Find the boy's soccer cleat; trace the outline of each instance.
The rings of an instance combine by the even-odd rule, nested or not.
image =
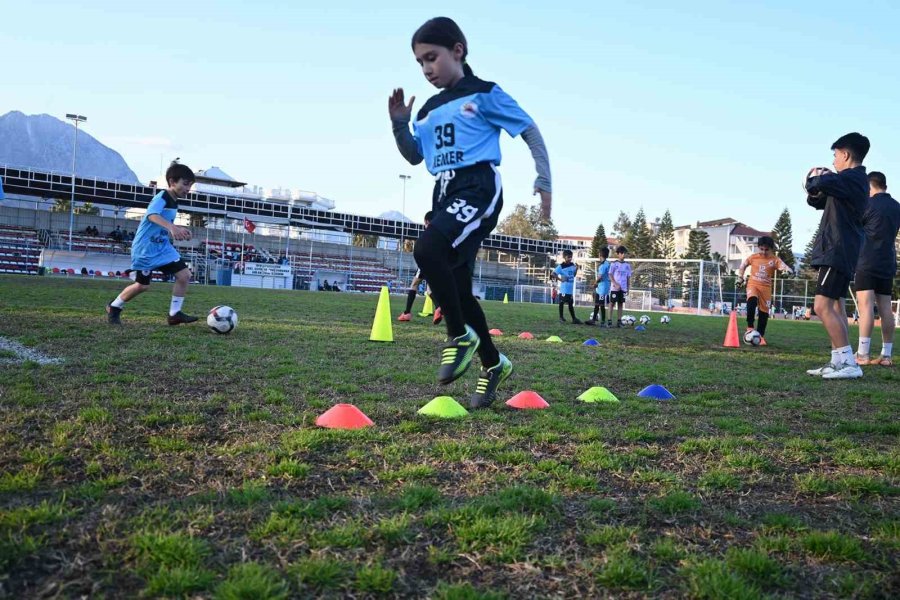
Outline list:
[[[106,310],[108,317],[108,323],[112,325],[121,325],[120,315],[123,309],[114,307],[110,304],[106,305]]]
[[[567,322],[564,318],[560,317],[562,318],[559,318],[559,322],[561,323],[565,323]]]
[[[179,311],[174,315],[169,315],[167,319],[169,325],[172,326],[196,322],[199,318],[192,316],[188,315],[181,311]]]
[[[440,324],[443,318],[442,312],[440,308],[441,307],[437,307],[434,312],[433,319],[433,325],[437,325]]]
[[[838,368],[828,373],[824,373],[822,376],[823,379],[854,379],[863,377],[863,372],[860,366],[854,362],[852,363],[845,363],[838,366]]]
[[[613,321],[609,320],[607,322],[606,328],[612,328],[613,326],[612,322]]]
[[[411,321],[411,313],[400,313],[402,314],[398,316],[397,321],[402,322],[406,322]]]
[[[452,339],[442,350],[442,357],[437,380],[442,384],[449,384],[464,374],[468,368],[480,344],[480,339],[476,333],[470,326],[466,325],[466,332],[462,335]]]
[[[805,372],[812,376],[823,376],[828,373],[831,373],[835,371],[840,367],[832,363],[828,363],[822,367],[814,369],[810,369]]]
[[[580,324],[584,323],[582,321],[575,317],[573,317],[572,320],[572,324]]]
[[[597,324],[596,320],[592,319],[591,319],[584,322],[585,325],[594,326]]]
[[[470,398],[470,407],[474,409],[481,408],[485,408],[491,405],[496,398],[496,389],[513,373],[513,367],[509,359],[500,353],[500,360],[498,364],[488,369],[483,369],[480,374],[477,384],[475,393]]]

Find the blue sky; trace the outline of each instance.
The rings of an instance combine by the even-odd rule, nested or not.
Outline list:
[[[158,176],[160,162],[178,156],[194,169],[219,166],[236,178],[269,187],[303,188],[335,200],[338,210],[368,215],[402,208],[401,172],[410,175],[405,212],[415,220],[429,208],[432,182],[424,168],[407,165],[395,150],[385,107],[391,88],[401,86],[421,104],[435,91],[422,76],[409,48],[410,34],[428,18],[442,14],[455,18],[467,35],[475,74],[501,84],[539,124],[549,148],[554,182],[554,220],[562,234],[591,235],[600,221],[609,229],[620,209],[633,214],[642,205],[650,219],[670,209],[676,224],[732,216],[762,230],[771,228],[784,206],[792,211],[795,251],[801,251],[818,223],[818,213],[806,206],[799,182],[808,167],[831,164],[830,144],[843,133],[860,130],[873,141],[866,165],[900,182],[900,2],[814,2],[456,2],[442,10],[406,2],[353,2],[308,3],[255,1],[121,3],[97,0],[77,8],[72,2],[37,1],[4,5],[0,41],[6,67],[0,113],[11,110],[60,116],[72,111],[89,116],[86,131],[120,152],[143,181]],[[502,141],[506,208],[532,202],[533,164],[524,142],[507,138]]]

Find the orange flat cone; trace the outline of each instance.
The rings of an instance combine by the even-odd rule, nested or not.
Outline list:
[[[517,336],[521,339],[532,339],[535,337],[529,332],[522,332]]]
[[[491,329],[489,330],[489,334],[493,336],[502,336],[503,332],[501,330],[494,328],[496,329]]]
[[[732,310],[730,314],[729,322],[723,346],[726,347],[740,347],[740,341],[739,337],[736,311]]]
[[[315,422],[317,426],[328,428],[341,429],[358,429],[374,425],[373,421],[367,417],[364,413],[352,404],[337,404],[317,418]]]
[[[510,398],[506,403],[509,407],[520,409],[544,409],[549,408],[549,404],[539,395],[535,392],[531,391],[523,391]]]

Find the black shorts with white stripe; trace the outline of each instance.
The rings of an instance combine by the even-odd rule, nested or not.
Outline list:
[[[820,266],[818,270],[817,284],[815,290],[815,295],[824,296],[836,300],[846,298],[849,292],[850,276],[830,266]]]
[[[501,177],[496,168],[491,163],[479,163],[470,167],[441,173],[437,176],[433,197],[434,217],[430,225],[449,239],[453,250],[450,259],[451,269],[468,264],[469,270],[474,270],[476,256],[482,242],[496,226],[503,204]]]

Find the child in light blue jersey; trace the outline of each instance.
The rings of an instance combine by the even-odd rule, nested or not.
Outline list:
[[[190,270],[170,240],[190,240],[191,234],[190,229],[173,224],[177,215],[177,200],[187,195],[195,180],[193,172],[185,164],[173,163],[166,171],[167,189],[156,194],[149,204],[132,243],[132,272],[136,273],[135,282],[124,289],[106,308],[109,324],[121,325],[120,315],[126,303],[148,289],[154,271],[176,277],[167,321],[170,326],[195,322],[198,318],[184,313],[181,309],[190,279]]]
[[[605,246],[600,249],[596,273],[597,277],[597,283],[594,295],[595,304],[590,320],[586,323],[592,325],[597,323],[599,318],[600,327],[611,327],[612,323],[611,319],[607,322],[606,308],[606,304],[609,303],[610,286],[610,279],[609,274],[610,264],[607,260],[609,256],[609,248]]]
[[[534,187],[535,194],[540,194],[543,219],[550,219],[551,197],[549,162],[541,134],[529,115],[496,84],[478,79],[466,61],[469,48],[465,37],[457,24],[449,18],[437,17],[426,22],[414,34],[411,43],[413,52],[427,80],[442,91],[428,100],[412,122],[413,132],[409,130],[414,96],[406,104],[403,88],[396,88],[389,98],[388,107],[396,143],[402,156],[413,165],[423,162],[436,180],[432,198],[434,219],[417,240],[414,252],[415,260],[441,306],[449,339],[441,354],[438,381],[446,385],[463,375],[477,352],[483,365],[470,405],[474,408],[486,407],[495,400],[497,386],[512,374],[512,363],[494,347],[483,310],[472,292],[472,275],[479,246],[497,224],[503,203],[502,184],[497,168],[501,161],[499,139],[501,131],[525,139],[535,160],[538,177]]]
[[[612,262],[609,269],[611,305],[617,305],[617,327],[623,327],[622,321],[623,307],[630,285],[630,281],[632,274],[632,269],[630,264],[625,261],[627,250],[626,246],[621,245],[616,248],[617,260]]]
[[[563,250],[563,263],[557,265],[553,273],[553,277],[559,281],[558,309],[560,322],[565,324],[564,311],[564,306],[568,305],[573,325],[582,323],[576,316],[574,310],[574,299],[573,299],[575,280],[579,266],[572,262],[573,255],[571,250]]]

